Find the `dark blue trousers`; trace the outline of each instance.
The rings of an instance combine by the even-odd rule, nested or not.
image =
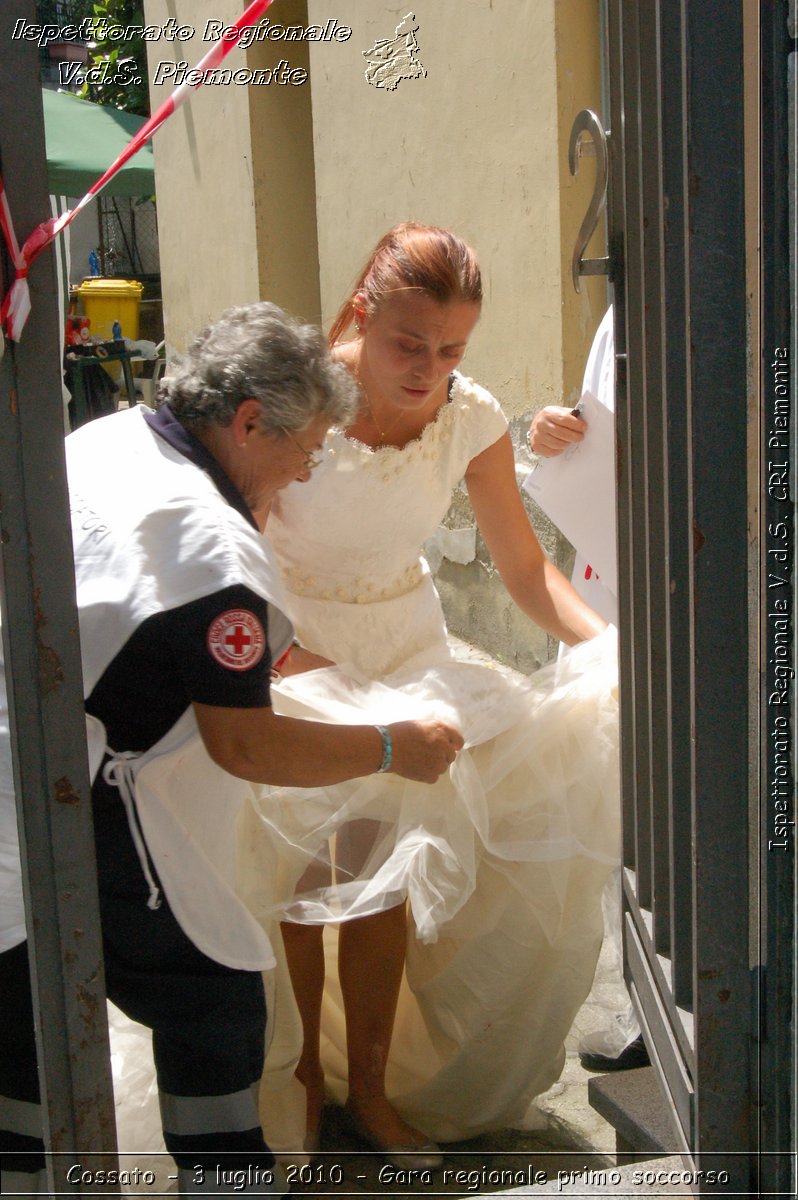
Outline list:
[[[152,1029],[165,1145],[180,1167],[244,1169],[252,1165],[267,1171],[274,1161],[262,1135],[257,1112],[257,1086],[263,1070],[266,1007],[261,973],[228,969],[201,953],[185,935],[173,915],[162,890],[162,906],[154,911],[147,907],[148,890],[118,791],[100,779],[93,788],[94,820],[107,995],[130,1018]],[[0,1145],[4,1171],[38,1171],[43,1165],[40,1131],[36,1137],[35,1116],[39,1095],[27,950],[25,943],[0,956]]]

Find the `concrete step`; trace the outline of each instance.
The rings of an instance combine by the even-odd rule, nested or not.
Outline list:
[[[653,1066],[593,1076],[588,1082],[588,1099],[591,1105],[616,1131],[616,1161],[623,1163],[625,1154],[644,1153],[651,1157],[678,1153],[679,1147],[671,1116],[668,1111]]]

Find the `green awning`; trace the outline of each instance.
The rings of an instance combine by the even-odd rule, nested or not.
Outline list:
[[[80,99],[69,93],[42,89],[49,187],[51,194],[81,198],[102,175],[145,122],[144,118]],[[103,191],[112,195],[143,196],[154,195],[155,189],[152,145],[148,144],[141,149],[117,174]]]

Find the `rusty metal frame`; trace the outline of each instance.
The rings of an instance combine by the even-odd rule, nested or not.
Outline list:
[[[44,253],[31,271],[32,312],[20,344],[7,344],[0,368],[0,542],[4,656],[8,681],[10,719],[34,999],[45,1143],[50,1191],[78,1191],[64,1176],[75,1155],[101,1154],[92,1164],[105,1167],[116,1165],[116,1139],[104,994],[79,641],[63,444],[64,418],[60,376],[61,332],[57,327],[56,285],[51,252]],[[0,90],[0,164],[19,240],[49,216],[40,80],[36,44],[10,40],[14,20],[37,19],[33,0],[0,7],[0,38],[6,66]],[[3,289],[10,285],[11,265],[3,248]]]

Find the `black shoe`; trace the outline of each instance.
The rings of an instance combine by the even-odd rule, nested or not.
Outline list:
[[[628,1044],[622,1052],[616,1057],[612,1057],[594,1053],[579,1053],[580,1062],[583,1068],[589,1071],[600,1072],[608,1072],[640,1068],[650,1066],[650,1058],[641,1033],[635,1040]]]

